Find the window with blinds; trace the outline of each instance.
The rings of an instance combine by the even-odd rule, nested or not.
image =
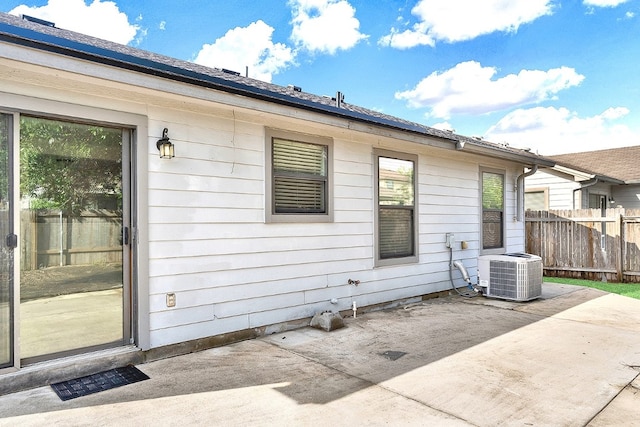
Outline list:
[[[503,247],[504,213],[504,174],[491,172],[482,172],[482,233],[483,249],[494,249]]]
[[[376,181],[378,182],[376,195],[377,209],[376,217],[377,223],[377,259],[379,265],[386,265],[404,262],[412,262],[416,260],[416,222],[415,181],[417,157],[383,151],[378,151],[376,155]]]
[[[273,138],[273,183],[274,213],[326,213],[327,209],[326,199],[327,177],[327,146],[305,143]]]
[[[267,145],[266,149],[268,162],[266,166],[267,186],[267,207],[266,222],[309,222],[316,221],[325,222],[332,221],[330,176],[331,164],[331,142],[330,138],[324,138],[290,132],[267,129]]]
[[[411,256],[414,254],[413,235],[413,226],[414,222],[413,213],[413,209],[406,207],[398,209],[391,207],[382,207],[381,205],[379,215],[380,253],[380,259],[384,259]]]

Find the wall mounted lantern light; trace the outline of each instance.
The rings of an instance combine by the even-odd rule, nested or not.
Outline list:
[[[170,141],[168,134],[168,129],[164,127],[162,134],[162,138],[157,141],[157,147],[160,154],[160,158],[165,158],[169,159],[175,157],[174,146]]]

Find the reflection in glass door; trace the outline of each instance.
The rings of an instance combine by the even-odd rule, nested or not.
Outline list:
[[[13,232],[12,197],[11,184],[12,178],[10,156],[12,133],[12,116],[0,113],[0,248],[0,368],[13,366],[13,269],[14,249]]]
[[[123,192],[123,141],[128,144],[122,129],[22,116],[20,123],[20,192],[21,199],[20,220],[21,257],[20,302],[20,358],[30,362],[93,349],[121,345],[128,339],[124,311],[125,294],[123,265],[123,231],[128,224],[122,222],[128,207]]]

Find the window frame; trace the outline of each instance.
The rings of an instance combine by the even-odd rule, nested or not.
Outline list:
[[[381,267],[415,263],[419,263],[419,193],[418,188],[419,166],[419,156],[414,154],[405,153],[380,149],[374,149],[373,154],[373,173],[374,181],[373,185],[374,195],[374,263],[375,267]],[[412,232],[413,254],[409,256],[396,257],[392,258],[380,258],[380,252],[381,248],[380,241],[380,191],[379,158],[388,158],[413,162],[413,228]],[[383,185],[387,185],[386,180]]]
[[[479,173],[479,208],[480,212],[479,216],[480,252],[482,254],[501,254],[505,253],[507,236],[506,229],[506,203],[507,175],[505,170],[481,167]],[[484,214],[485,210],[483,204],[484,174],[486,173],[501,175],[503,179],[502,182],[502,222],[501,227],[502,239],[501,246],[498,247],[484,248]]]
[[[332,138],[299,133],[285,130],[269,128],[265,128],[265,223],[299,223],[334,222],[333,209],[333,142]],[[320,145],[326,147],[327,151],[326,178],[325,207],[325,212],[319,213],[276,213],[274,199],[275,195],[274,190],[274,181],[275,175],[273,169],[273,139],[280,139],[309,144]]]

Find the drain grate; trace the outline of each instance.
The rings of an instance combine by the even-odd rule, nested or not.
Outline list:
[[[64,401],[80,397],[129,384],[149,379],[149,377],[134,366],[130,365],[125,367],[117,368],[91,375],[79,378],[52,384],[50,385],[62,401]]]
[[[406,352],[398,351],[386,351],[380,354],[390,360],[394,361],[407,354]]]

